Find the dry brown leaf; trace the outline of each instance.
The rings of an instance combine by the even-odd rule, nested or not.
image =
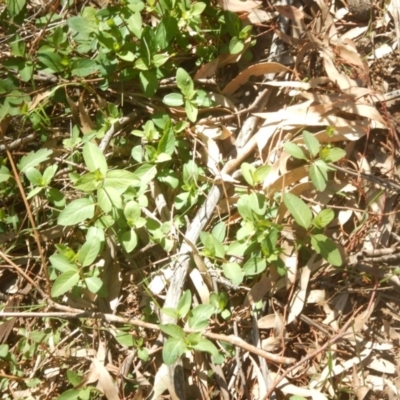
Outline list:
[[[270,277],[265,274],[263,274],[259,282],[258,282],[252,286],[250,291],[248,293],[244,302],[244,306],[246,307],[253,304],[258,302],[259,301],[271,290],[273,283],[271,277]]]
[[[306,302],[307,290],[309,281],[311,274],[311,272],[307,265],[302,268],[300,274],[300,278],[298,282],[298,285],[294,293],[289,306],[287,321],[288,324],[294,321],[295,318],[300,315],[303,309]]]
[[[278,314],[270,314],[260,318],[257,322],[257,325],[259,329],[274,329],[275,327],[276,322],[276,318],[281,318],[279,319],[283,320],[282,315]]]
[[[83,92],[80,97],[78,101],[79,118],[81,131],[85,134],[93,130],[95,126],[95,125],[87,111],[85,106],[84,103],[84,96],[85,92]]]
[[[263,186],[264,191],[268,197],[273,196],[276,192],[280,191],[286,187],[301,180],[309,175],[309,165],[305,165],[294,169],[283,176],[281,176],[273,182],[269,182],[268,175],[266,179]]]
[[[253,373],[252,375],[256,377],[258,385],[257,384],[258,391],[257,389],[258,393],[257,394],[253,392],[253,398],[256,398],[261,399],[263,395],[267,392],[267,388],[263,375],[257,362],[255,362],[255,361],[251,355],[249,355],[249,358],[251,362],[253,369]]]
[[[249,67],[243,71],[236,77],[223,89],[222,93],[225,95],[231,95],[241,86],[248,82],[250,76],[256,76],[265,75],[271,73],[288,72],[292,71],[290,69],[281,64],[272,62],[264,62],[253,65]]]
[[[209,302],[210,292],[206,284],[205,284],[203,276],[197,268],[194,268],[190,273],[190,278],[203,304],[208,304]]]
[[[233,12],[249,12],[253,9],[259,7],[262,3],[261,1],[245,0],[247,1],[237,0],[219,0],[218,2],[221,9],[226,10]]]
[[[110,374],[103,364],[95,358],[91,360],[93,365],[95,369],[98,380],[97,387],[105,396],[109,400],[120,400],[120,398],[115,384]]]
[[[275,5],[275,8],[282,17],[292,20],[300,20],[304,19],[304,15],[303,11],[293,6],[287,5]]]
[[[366,364],[367,367],[381,373],[388,374],[395,374],[396,372],[396,367],[393,363],[389,361],[379,357],[377,355],[373,355],[375,356],[372,356],[371,361]]]
[[[247,20],[252,24],[257,24],[269,22],[275,18],[277,17],[278,13],[274,12],[268,12],[264,10],[260,9],[253,9],[246,17]]]

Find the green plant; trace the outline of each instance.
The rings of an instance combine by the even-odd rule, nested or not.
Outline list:
[[[302,134],[304,143],[305,149],[296,143],[289,142],[284,144],[284,150],[293,157],[300,160],[304,160],[310,164],[310,170],[309,174],[312,181],[317,190],[322,191],[326,189],[328,178],[328,171],[335,170],[327,164],[338,161],[346,155],[346,152],[342,149],[336,147],[326,146],[321,146],[317,138],[305,129]]]
[[[163,103],[171,107],[185,106],[185,111],[188,118],[191,122],[195,122],[197,119],[199,107],[209,107],[212,105],[212,101],[204,90],[195,90],[193,81],[188,73],[183,68],[177,68],[176,79],[177,85],[181,92],[182,93],[170,93],[163,97]]]

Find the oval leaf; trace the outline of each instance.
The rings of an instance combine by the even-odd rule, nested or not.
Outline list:
[[[305,202],[295,195],[286,192],[283,196],[284,203],[295,220],[297,224],[301,226],[306,229],[308,229],[311,223],[312,219],[312,212],[308,207]]]

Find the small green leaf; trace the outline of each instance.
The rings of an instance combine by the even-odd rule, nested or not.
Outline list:
[[[305,202],[295,195],[286,192],[283,196],[284,203],[288,209],[293,218],[295,219],[296,223],[306,229],[308,229],[311,223],[312,219],[312,212],[308,207]]]
[[[35,168],[28,168],[25,172],[25,174],[29,181],[34,185],[40,185],[41,187],[43,176],[42,178],[42,174]]]
[[[124,170],[111,170],[107,172],[105,181],[104,182],[104,187],[111,187],[117,190],[122,194],[131,186],[137,186],[140,182],[140,177],[137,177],[134,173]]]
[[[39,52],[37,57],[40,63],[41,63],[47,67],[51,70],[51,72],[59,73],[64,71],[65,67],[62,62],[62,59],[60,55],[54,52],[48,51],[44,51],[46,52]]]
[[[184,102],[182,94],[178,93],[170,93],[165,96],[164,95],[163,102],[164,104],[171,107],[176,107],[181,106],[185,103]]]
[[[69,204],[66,207],[60,214],[58,217],[58,224],[64,226],[69,226],[76,225],[86,220],[94,217],[95,206],[92,200],[88,198],[81,198],[73,201]]]
[[[304,132],[303,130],[303,139],[307,149],[312,157],[314,157],[319,153],[320,145],[319,141],[309,132],[305,130]]]
[[[183,329],[179,326],[175,324],[160,324],[159,327],[161,331],[173,338],[181,339],[185,339],[185,333]]]
[[[258,167],[253,175],[256,183],[263,183],[267,176],[270,172],[272,168],[270,165],[263,165],[259,167]]]
[[[94,19],[84,18],[86,17],[80,16],[71,16],[73,17],[69,17],[66,21],[69,28],[75,31],[81,35],[88,36],[93,32],[97,32],[98,31],[98,27]]]
[[[94,143],[88,142],[83,146],[83,157],[86,165],[90,172],[94,172],[98,169],[104,177],[106,174],[108,169],[106,160],[101,150]]]
[[[57,297],[71,290],[79,281],[80,277],[78,272],[74,271],[67,271],[58,276],[56,280],[55,280],[51,289],[51,296],[53,297]]]
[[[290,142],[284,144],[284,150],[291,156],[296,159],[308,160],[302,148],[298,145],[294,143]]]
[[[311,244],[315,251],[331,264],[335,266],[342,266],[342,258],[339,250],[334,242],[322,234],[315,234],[317,235],[312,235],[311,240]]]
[[[52,150],[44,149],[45,148],[41,149],[36,152],[31,152],[27,155],[21,158],[20,162],[18,165],[18,169],[23,173],[29,168],[33,168],[40,164],[40,163],[44,162],[48,160],[50,155],[53,153]]]
[[[77,257],[79,262],[83,267],[91,265],[99,255],[101,247],[101,243],[99,239],[96,237],[92,237],[86,241],[78,252],[78,253]]]
[[[58,167],[57,165],[52,165],[48,167],[47,167],[43,174],[43,182],[46,187],[49,183],[50,183],[54,176],[57,171]]]
[[[96,62],[97,61],[89,59],[83,58],[82,59],[78,59],[73,61],[71,66],[72,70],[71,71],[72,75],[74,75],[80,77],[85,77],[89,75],[93,74],[99,71],[100,67]]]
[[[201,337],[197,344],[189,346],[193,349],[202,352],[207,352],[212,355],[217,356],[218,354],[218,350],[216,346],[209,340]]]
[[[139,77],[142,89],[145,95],[149,98],[153,97],[155,94],[158,88],[158,81],[157,76],[155,71],[151,70],[147,71],[141,71],[139,75]]]
[[[0,183],[5,182],[11,177],[11,176],[10,172],[8,168],[4,166],[0,166]]]
[[[186,98],[189,99],[193,98],[194,94],[194,84],[192,79],[188,73],[182,68],[178,68],[177,70],[176,77],[177,85],[178,87]]]
[[[311,164],[310,171],[310,176],[313,183],[316,189],[320,191],[324,191],[326,189],[328,178],[327,171],[330,169],[328,165],[322,160],[318,160]]]
[[[229,53],[232,54],[237,54],[243,51],[244,47],[244,42],[241,40],[236,36],[235,36],[230,40],[229,47]]]
[[[56,254],[49,257],[50,262],[52,266],[56,269],[61,272],[65,272],[70,271],[78,272],[79,270],[76,264],[72,263],[68,258],[61,254]]]
[[[225,263],[222,268],[223,268],[224,274],[234,285],[239,286],[243,281],[244,277],[244,273],[242,269],[239,264],[231,262],[229,263]]]
[[[163,348],[162,353],[163,360],[166,365],[171,365],[175,363],[181,355],[185,353],[188,349],[184,339],[170,338],[165,341]]]
[[[226,234],[226,225],[224,221],[220,221],[217,225],[216,224],[212,230],[212,236],[221,243],[225,240]]]
[[[321,158],[326,162],[335,162],[341,159],[346,156],[346,151],[342,149],[335,147],[331,148],[327,148],[325,147],[321,153]]]
[[[244,178],[246,181],[250,186],[254,186],[255,185],[254,176],[256,169],[254,166],[248,163],[244,162],[245,163],[242,163],[240,168]]]
[[[321,229],[327,226],[333,219],[335,215],[333,210],[331,209],[324,209],[314,218],[313,222],[312,222],[314,226]]]
[[[191,101],[187,100],[185,100],[185,109],[188,119],[192,122],[196,122],[198,113],[198,109]]]
[[[127,253],[131,253],[136,247],[138,243],[138,238],[136,232],[132,229],[128,230],[119,234],[119,239],[122,246]]]
[[[62,395],[58,396],[56,400],[82,400],[81,393],[81,389],[77,390],[78,389],[70,389],[60,394]]]
[[[177,307],[178,314],[180,318],[185,318],[189,311],[192,303],[192,295],[190,291],[191,290],[186,290],[182,295],[180,299],[179,300]]]
[[[212,305],[208,304],[201,304],[195,308],[189,313],[188,322],[190,328],[194,330],[202,330],[206,328],[209,324],[211,316],[215,313],[215,309]]]
[[[9,352],[9,345],[7,344],[1,344],[0,347],[0,358],[4,358],[7,357],[7,356]]]
[[[96,294],[104,287],[104,284],[102,280],[98,277],[94,276],[86,278],[85,279],[85,283],[88,290],[93,293]]]
[[[265,271],[266,267],[266,263],[265,259],[257,257],[251,257],[245,264],[242,269],[245,276],[254,276],[259,274]]]

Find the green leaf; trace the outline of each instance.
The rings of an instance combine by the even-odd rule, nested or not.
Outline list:
[[[338,267],[342,265],[342,258],[339,250],[334,242],[322,234],[311,235],[311,244],[315,251],[331,264]]]
[[[28,168],[25,172],[25,174],[29,181],[34,185],[40,185],[41,187],[43,176],[42,178],[42,174],[35,168]]]
[[[157,76],[155,71],[151,70],[147,71],[141,71],[139,75],[139,77],[142,89],[145,95],[149,98],[153,97],[155,94],[158,88],[158,81]]]
[[[51,296],[53,297],[57,297],[69,291],[78,283],[80,278],[79,273],[80,272],[72,271],[67,271],[58,276],[56,280],[55,280],[51,289]]]
[[[189,346],[193,349],[202,352],[206,352],[212,355],[217,356],[218,354],[218,350],[216,346],[209,340],[201,337],[197,344]]]
[[[316,189],[320,191],[324,191],[326,189],[328,178],[327,171],[330,169],[323,160],[318,160],[311,164],[310,171],[310,176],[313,183]]]
[[[311,155],[313,157],[314,157],[319,153],[320,145],[319,141],[309,132],[305,130],[304,129],[302,136],[307,149]]]
[[[321,229],[327,226],[333,219],[335,215],[333,210],[331,209],[324,209],[314,218],[313,222],[312,222],[314,226]]]
[[[26,0],[8,0],[7,2],[6,0],[7,8],[7,9],[11,17],[15,17],[19,15],[21,13],[25,6],[26,2]]]
[[[129,31],[133,33],[139,40],[142,34],[142,20],[141,13],[139,12],[134,12],[126,21]]]
[[[95,206],[92,200],[88,198],[81,198],[73,201],[69,204],[66,207],[60,214],[58,217],[58,224],[64,226],[70,226],[78,224],[86,220],[94,217]]]
[[[185,353],[188,349],[184,339],[170,338],[164,343],[162,352],[163,360],[166,365],[171,365],[175,363],[181,355]]]
[[[177,85],[178,87],[186,98],[189,99],[193,98],[195,93],[194,90],[194,85],[193,81],[188,73],[182,68],[178,68],[177,70],[176,77]]]
[[[41,149],[36,152],[31,152],[27,155],[21,158],[20,162],[18,165],[18,169],[23,173],[29,168],[33,168],[40,164],[40,163],[44,162],[48,160],[50,155],[53,153],[52,150],[46,149],[42,148],[44,149]]]
[[[267,165],[263,165],[259,167],[255,170],[254,177],[256,183],[263,183],[267,176],[270,172],[272,168],[271,166]]]
[[[253,257],[248,260],[243,267],[243,272],[245,276],[254,276],[259,274],[266,270],[266,263],[265,259],[256,257]]]
[[[11,176],[10,172],[8,168],[4,166],[0,166],[0,183],[5,182],[11,177]]]
[[[298,145],[294,143],[290,142],[284,144],[284,151],[288,153],[291,156],[296,159],[300,159],[307,160],[307,158],[302,148]]]
[[[7,356],[9,352],[9,345],[7,344],[1,344],[0,347],[0,358],[4,358],[7,357]]]
[[[58,167],[57,165],[52,165],[48,167],[47,167],[43,174],[43,182],[46,187],[49,183],[50,183],[57,171]]]
[[[178,32],[178,24],[176,18],[168,15],[164,15],[162,19],[157,26],[155,35],[156,37],[156,42],[158,46],[161,50],[165,49],[171,41],[171,40],[177,36]]]
[[[71,29],[77,32],[82,36],[88,36],[92,33],[98,31],[98,26],[95,20],[90,18],[86,18],[82,16],[73,16],[68,18],[67,18],[66,22],[70,29]]]
[[[96,294],[103,288],[104,284],[102,280],[98,277],[94,276],[86,278],[85,279],[85,283],[88,290],[93,293]]]
[[[124,232],[123,232],[119,235],[119,239],[122,245],[122,246],[127,253],[131,253],[136,247],[138,243],[138,238],[136,232],[132,229],[129,230]]]
[[[105,181],[104,182],[104,187],[111,187],[117,190],[122,194],[131,186],[137,186],[140,182],[140,177],[137,177],[134,173],[124,170],[112,170],[107,172]]]
[[[206,328],[209,324],[210,318],[215,312],[215,310],[213,306],[209,304],[201,304],[195,308],[189,313],[188,322],[190,328],[194,330],[202,330]]]
[[[327,148],[325,147],[321,153],[321,158],[326,162],[335,162],[341,159],[346,156],[346,151],[342,149],[335,147],[331,148]]]
[[[67,370],[66,373],[68,381],[71,385],[75,386],[79,384],[83,381],[83,377],[81,375],[76,372],[72,370]]]
[[[187,100],[185,102],[185,109],[188,119],[192,122],[196,122],[198,113],[198,109],[191,101]]]
[[[46,52],[39,52],[37,57],[39,61],[40,62],[51,70],[52,72],[59,73],[65,70],[66,67],[63,65],[61,56],[58,54],[54,52],[48,51],[44,51]]]
[[[81,396],[80,398],[81,392],[81,390],[71,389],[70,389],[60,394],[62,395],[58,396],[56,400],[82,400]]]
[[[28,193],[27,198],[28,200],[39,194],[43,189],[44,191],[44,188],[42,187],[37,187],[35,188],[31,191]]]
[[[192,295],[190,291],[191,290],[186,290],[182,295],[180,299],[179,300],[177,307],[178,314],[180,318],[185,318],[189,311],[192,303]]]
[[[132,334],[122,331],[117,331],[115,338],[120,345],[128,347],[133,347],[135,344]]]
[[[242,163],[240,168],[244,178],[246,181],[250,186],[254,186],[255,185],[254,176],[256,169],[254,166],[246,162]]]
[[[244,42],[240,40],[237,36],[235,36],[230,40],[229,47],[229,53],[232,54],[237,54],[243,51],[244,47]]]
[[[135,177],[140,180],[141,184],[146,184],[152,180],[154,179],[157,174],[157,167],[151,164],[142,164],[135,172]]]
[[[159,327],[161,331],[173,338],[180,339],[185,339],[185,333],[183,329],[179,326],[175,324],[160,324]]]
[[[100,240],[96,237],[92,237],[86,241],[78,252],[77,257],[80,264],[84,267],[91,265],[99,255],[101,247],[101,244]]]
[[[103,185],[104,179],[103,175],[98,171],[94,172],[87,173],[82,176],[74,183],[74,187],[79,190],[85,192],[92,192],[99,188]]]
[[[296,223],[306,229],[308,229],[311,223],[312,219],[312,212],[308,207],[305,202],[295,195],[286,192],[283,196],[284,203],[288,209],[293,218],[295,219]]]
[[[98,169],[104,177],[106,174],[108,169],[106,160],[102,152],[97,145],[88,141],[83,148],[83,157],[86,165],[90,172],[94,172]]]
[[[61,272],[65,272],[70,271],[78,272],[79,270],[77,265],[71,262],[68,258],[61,254],[56,254],[49,257],[50,262],[52,266],[56,269]]]
[[[171,93],[164,96],[163,101],[164,104],[171,107],[176,107],[181,106],[185,103],[184,102],[182,94],[178,93]]]
[[[212,230],[212,236],[221,243],[225,240],[226,234],[226,226],[225,222],[221,221],[217,225],[216,224]]]
[[[81,58],[83,59],[78,59],[73,61],[71,65],[72,70],[71,71],[72,75],[74,75],[80,77],[85,77],[89,75],[93,74],[99,71],[100,67],[99,66],[96,62],[95,60],[87,59]]]
[[[158,144],[157,150],[159,154],[164,153],[170,156],[174,153],[175,149],[175,137],[174,133],[172,129],[169,129],[168,131],[163,134]]]
[[[202,14],[206,7],[206,3],[202,2],[195,2],[191,4],[190,14],[193,16],[197,16]]]

